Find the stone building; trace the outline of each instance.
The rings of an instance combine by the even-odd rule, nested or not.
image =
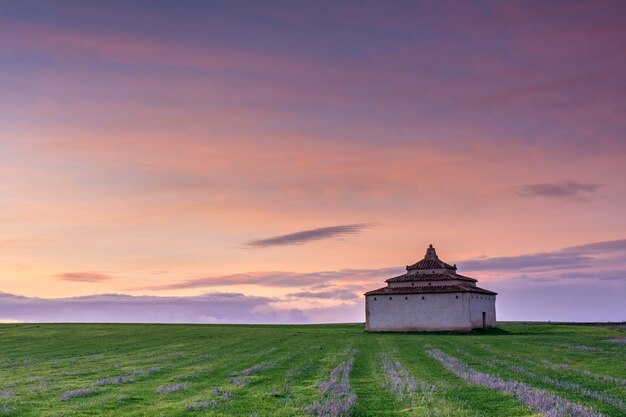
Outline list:
[[[468,331],[475,328],[492,327],[496,325],[495,299],[497,293],[477,287],[475,279],[458,274],[456,265],[449,265],[438,258],[434,247],[430,244],[423,259],[406,267],[406,273],[386,280],[388,286],[365,293],[366,309],[366,331],[410,332],[415,331]]]

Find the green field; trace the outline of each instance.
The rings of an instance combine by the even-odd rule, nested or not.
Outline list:
[[[25,416],[255,416],[332,415],[344,415],[491,416],[551,415],[542,408],[546,403],[527,405],[529,395],[532,401],[558,402],[567,406],[552,415],[607,416],[625,416],[626,409],[626,331],[596,327],[537,325],[509,325],[484,333],[458,334],[364,334],[362,324],[291,326],[44,324],[0,324],[0,415]]]

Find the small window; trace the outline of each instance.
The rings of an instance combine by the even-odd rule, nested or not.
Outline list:
[[[375,302],[377,299],[375,296],[374,298]]]
[[[459,298],[457,294],[456,299],[458,299]]]
[[[414,283],[411,283],[411,286],[414,286]]]
[[[430,286],[431,284],[429,281],[428,285]]]
[[[392,300],[392,297],[389,297],[390,300]]]
[[[408,300],[408,297],[405,296],[405,300]]]
[[[422,300],[425,300],[425,298],[426,297],[422,296]]]

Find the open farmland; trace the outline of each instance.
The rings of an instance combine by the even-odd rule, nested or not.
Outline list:
[[[361,324],[294,326],[42,324],[9,324],[0,326],[0,416],[81,416],[104,415],[135,416],[282,416],[305,415],[534,416],[626,416],[626,331],[594,327],[539,325],[509,325],[484,333],[460,334],[366,334]]]

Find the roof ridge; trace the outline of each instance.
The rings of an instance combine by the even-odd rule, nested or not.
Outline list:
[[[460,280],[465,281],[478,282],[476,279],[458,274],[456,272],[446,271],[429,274],[411,274],[407,273],[387,279],[385,282],[400,282],[423,281]]]
[[[495,292],[478,287],[467,285],[456,284],[452,285],[441,285],[429,286],[407,287],[384,287],[364,293],[367,295],[382,295],[405,294],[417,294],[440,293],[453,293],[457,292],[472,293],[478,293],[490,295],[498,295]]]
[[[443,269],[441,268],[456,270],[456,265],[451,265],[439,259],[429,259],[425,258],[413,264],[405,266],[407,270],[422,269]]]

